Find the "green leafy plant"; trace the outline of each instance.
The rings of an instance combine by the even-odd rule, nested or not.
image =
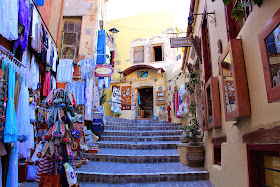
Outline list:
[[[245,16],[244,8],[251,6],[253,4],[255,4],[260,7],[262,5],[263,1],[264,0],[252,0],[248,2],[247,0],[237,0],[237,4],[236,5],[233,9],[231,13],[232,18],[236,17],[235,18],[239,21],[242,20]],[[234,1],[235,0],[223,0],[223,1],[226,6]],[[217,0],[212,0],[212,2],[216,1]]]
[[[188,133],[188,137],[192,145],[197,146],[199,142],[199,140],[198,136],[202,135],[201,134],[200,129],[199,122],[196,115],[197,105],[193,100],[189,105],[188,107],[189,109],[189,124],[186,128],[186,130]],[[188,76],[189,79],[187,83],[186,82],[186,86],[191,96],[192,94],[199,95],[200,95],[201,91],[200,87],[196,87],[202,83],[199,80],[199,71],[192,71]]]
[[[200,83],[197,78],[199,75],[199,71],[194,71],[192,72],[186,76],[190,79],[189,80],[185,85],[185,86],[190,93],[191,94],[193,94],[195,91],[195,86],[199,84],[200,84]]]
[[[100,99],[100,103],[101,107],[105,102],[107,97],[107,94],[103,91],[101,96]]]
[[[186,128],[188,128],[189,136],[189,138],[194,146],[195,146],[199,143],[198,139],[198,135],[199,136],[201,135],[199,123],[197,119],[195,118],[193,118],[189,121],[190,125]]]

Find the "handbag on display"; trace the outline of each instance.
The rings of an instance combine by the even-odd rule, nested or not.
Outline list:
[[[36,174],[38,166],[34,165],[37,163],[35,161],[33,165],[27,165],[26,168],[26,181],[30,182],[34,182],[35,178],[36,178]]]
[[[67,162],[67,163],[62,164],[64,165],[64,166],[67,180],[70,187],[74,186],[78,186],[76,173],[75,172],[72,166]]]

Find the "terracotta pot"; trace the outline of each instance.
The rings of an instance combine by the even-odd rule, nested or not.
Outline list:
[[[203,145],[195,146],[188,145],[187,147],[186,145],[186,153],[187,161],[187,165],[193,167],[198,167],[202,165],[204,160],[204,147]]]

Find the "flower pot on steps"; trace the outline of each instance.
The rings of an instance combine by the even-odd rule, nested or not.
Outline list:
[[[204,147],[205,146],[201,145],[196,146],[188,145],[186,147],[186,155],[187,165],[191,167],[197,167],[202,166],[202,165],[204,161]]]

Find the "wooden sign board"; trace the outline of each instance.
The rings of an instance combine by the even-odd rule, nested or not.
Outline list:
[[[192,45],[192,38],[190,37],[179,37],[177,38],[170,38],[170,42],[171,48],[187,47],[191,47]]]
[[[165,105],[165,91],[157,91],[156,94],[156,104],[159,105]]]

